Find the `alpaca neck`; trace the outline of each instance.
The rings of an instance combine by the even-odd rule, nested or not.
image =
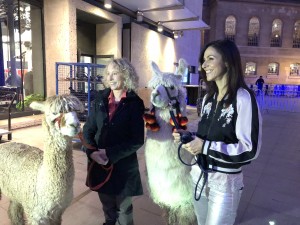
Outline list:
[[[43,162],[41,175],[41,179],[44,180],[45,188],[50,188],[46,186],[50,185],[57,186],[57,182],[64,183],[68,183],[72,184],[74,179],[74,169],[72,153],[72,138],[61,135],[59,132],[55,132],[54,128],[47,127],[46,128],[46,137],[44,149]],[[67,188],[72,188],[70,187],[64,186]],[[61,185],[58,186],[61,187]]]
[[[166,122],[164,123],[169,124],[170,118],[170,112],[168,108],[163,109],[157,108],[155,109],[155,113],[156,111],[155,115],[157,119],[160,118],[160,120]]]
[[[155,111],[155,115],[158,125],[159,123],[160,129],[158,132],[148,132],[147,136],[150,138],[154,139],[152,140],[166,141],[173,140],[172,134],[172,130],[173,126],[170,123],[170,114],[169,109],[164,109],[156,108]]]
[[[56,135],[55,137],[51,136],[48,137],[45,144],[44,157],[44,164],[48,169],[49,167],[49,172],[54,173],[66,173],[71,169],[73,169],[72,143],[72,142],[71,138],[67,138],[62,136],[63,135]],[[54,175],[56,174],[51,174]]]

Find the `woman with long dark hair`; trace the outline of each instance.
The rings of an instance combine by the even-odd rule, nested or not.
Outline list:
[[[210,43],[204,48],[200,56],[199,61],[201,69],[207,88],[207,93],[204,98],[201,109],[201,119],[198,124],[198,128],[194,140],[181,146],[195,156],[197,163],[192,166],[191,175],[193,179],[195,187],[195,196],[194,207],[198,222],[198,225],[230,225],[234,224],[241,195],[244,186],[243,179],[242,166],[248,164],[259,156],[261,145],[262,121],[257,102],[253,93],[245,83],[242,70],[240,54],[238,48],[232,41],[224,40],[218,40]],[[179,131],[172,133],[176,142],[180,142],[180,136],[183,131]]]

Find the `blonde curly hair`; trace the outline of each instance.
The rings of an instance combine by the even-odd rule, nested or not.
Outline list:
[[[107,74],[107,70],[108,66],[112,64],[114,68],[115,68],[123,75],[124,81],[124,86],[128,91],[132,91],[137,92],[138,86],[139,78],[134,67],[133,66],[129,61],[128,59],[124,58],[117,58],[119,59],[114,59],[109,62],[106,67],[104,71],[103,78],[104,78],[103,81],[106,87],[108,87],[107,79],[106,78]]]

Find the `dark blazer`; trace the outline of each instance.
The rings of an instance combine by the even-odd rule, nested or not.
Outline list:
[[[144,112],[144,105],[142,99],[138,97],[136,93],[132,92],[127,92],[127,97],[121,100],[111,121],[109,121],[108,110],[108,97],[110,93],[111,89],[106,89],[102,91],[99,91],[94,102],[89,116],[83,128],[83,134],[85,141],[89,144],[98,148],[105,148],[109,160],[109,164],[113,164],[113,169],[112,174],[108,182],[103,185],[98,191],[106,194],[131,196],[142,195],[143,192],[139,169],[138,161],[136,152],[144,143],[144,122],[142,117]],[[102,183],[101,176],[96,175],[101,168],[98,163],[94,170],[90,173],[90,177],[94,184]],[[89,159],[89,166],[92,161],[90,155],[94,150],[88,148],[86,152]]]

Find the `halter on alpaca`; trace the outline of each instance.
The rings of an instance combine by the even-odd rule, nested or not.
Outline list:
[[[185,103],[183,106],[180,102],[182,101],[182,96],[185,95],[185,91],[181,84],[182,74],[187,70],[187,66],[184,60],[180,58],[179,62],[180,66],[174,74],[170,73],[162,73],[154,62],[151,64],[153,72],[154,77],[150,80],[149,85],[153,90],[151,94],[151,98],[152,108],[149,115],[148,113],[144,114],[144,119],[146,123],[146,128],[152,131],[158,131],[160,128],[156,120],[155,113],[156,108],[175,110],[177,123],[179,124],[180,128],[186,130],[186,125],[188,122],[185,111]],[[170,117],[170,123],[174,130],[175,125],[172,119]]]

